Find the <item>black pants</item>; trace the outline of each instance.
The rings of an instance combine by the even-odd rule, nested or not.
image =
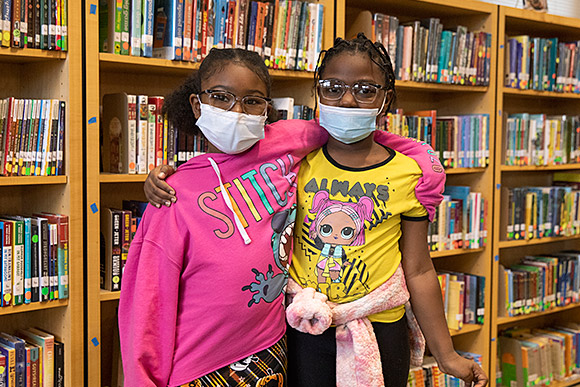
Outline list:
[[[299,332],[288,326],[287,332],[288,346],[288,387],[336,387],[336,345],[335,328],[330,328],[321,335],[316,336]],[[372,323],[375,334],[378,342],[385,382],[385,386],[392,387],[406,387],[410,364],[410,350],[406,316],[398,321],[393,323]]]

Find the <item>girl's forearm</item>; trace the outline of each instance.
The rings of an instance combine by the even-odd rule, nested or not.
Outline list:
[[[416,274],[407,278],[407,286],[411,297],[410,299],[412,307],[430,350],[440,364],[444,364],[447,360],[451,360],[456,355],[449,332],[445,316],[440,287],[436,275],[435,271],[432,266],[431,268]]]

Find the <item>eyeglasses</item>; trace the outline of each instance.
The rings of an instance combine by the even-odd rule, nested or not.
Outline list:
[[[208,104],[215,107],[228,111],[232,109],[237,102],[240,101],[243,112],[252,115],[262,115],[266,113],[267,107],[271,99],[265,97],[248,95],[243,97],[238,97],[228,91],[216,90],[212,90],[208,89],[201,92],[200,95],[205,93],[208,97]]]
[[[331,79],[329,80],[318,80],[320,97],[330,101],[337,101],[341,99],[349,88],[353,96],[356,101],[361,104],[371,104],[376,100],[380,90],[386,89],[387,87],[368,82],[356,82],[352,85],[348,85],[343,82],[344,81]]]

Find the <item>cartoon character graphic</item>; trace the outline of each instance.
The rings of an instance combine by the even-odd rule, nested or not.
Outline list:
[[[330,199],[327,191],[318,191],[314,197],[310,213],[316,214],[309,228],[309,236],[321,250],[321,252],[316,265],[319,285],[329,283],[341,283],[341,274],[344,268],[350,264],[342,246],[359,246],[365,243],[364,223],[372,219],[374,203],[369,197],[364,196],[359,199],[357,203],[339,201]]]
[[[264,274],[254,267],[252,271],[255,275],[256,282],[253,282],[249,285],[244,286],[242,290],[248,290],[254,294],[247,305],[258,304],[261,300],[270,303],[277,299],[285,290],[288,280],[289,260],[292,249],[293,232],[296,216],[296,209],[293,205],[291,208],[274,214],[271,224],[273,230],[272,241],[272,245],[274,261],[276,265],[281,272],[277,274],[273,272],[272,265],[268,265],[268,271]]]

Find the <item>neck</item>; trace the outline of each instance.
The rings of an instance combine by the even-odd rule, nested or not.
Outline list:
[[[358,153],[368,153],[373,147],[374,141],[374,137],[372,133],[364,139],[360,141],[351,144],[347,144],[340,141],[330,136],[327,143],[327,148],[330,153],[336,152],[343,153],[349,152]]]
[[[327,145],[327,150],[330,156],[338,163],[347,167],[360,168],[369,167],[380,163],[386,160],[390,155],[389,151],[374,141],[374,135],[371,133],[368,137],[358,142],[351,144],[345,144],[331,137],[330,136]]]

